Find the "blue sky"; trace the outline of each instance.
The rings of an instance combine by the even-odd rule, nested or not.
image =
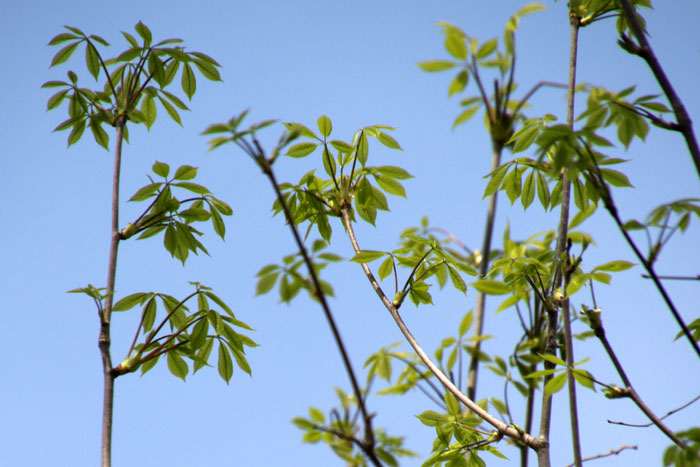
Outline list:
[[[212,256],[192,257],[184,268],[154,239],[121,245],[116,293],[157,290],[181,296],[189,291],[187,281],[199,281],[214,288],[256,332],[252,336],[261,346],[248,352],[253,378],[237,370],[228,387],[211,368],[181,382],[161,364],[142,378],[135,373],[116,380],[113,465],[342,465],[327,447],[301,444],[301,432],[289,422],[313,404],[325,412],[336,402],[333,387],[350,388],[323,315],[316,304],[300,297],[291,306],[279,305],[275,295],[254,298],[255,272],[295,250],[282,219],[269,217],[273,193],[256,167],[232,146],[207,154],[202,129],[251,107],[250,122],[271,118],[313,125],[322,113],[333,119],[334,136],[347,141],[360,126],[378,123],[393,125],[404,152],[374,147],[377,163],[403,166],[417,178],[407,181],[408,199],[390,199],[391,213],[380,215],[376,230],[362,225],[357,231],[364,249],[393,250],[399,233],[425,216],[474,247],[480,243],[485,206],[482,197],[491,149],[480,116],[451,132],[459,98],[446,99],[450,74],[426,74],[415,63],[446,56],[436,21],[449,21],[482,40],[502,35],[504,22],[526,2],[390,1],[219,1],[179,6],[164,2],[3,2],[0,22],[3,62],[0,126],[4,143],[0,240],[5,247],[0,286],[5,305],[3,315],[5,363],[0,385],[0,465],[95,465],[99,458],[102,383],[97,314],[88,299],[65,291],[91,283],[102,286],[106,274],[112,158],[89,138],[66,150],[66,133],[50,133],[64,118],[64,110],[45,112],[49,91],[39,89],[44,81],[64,78],[67,68],[78,71],[84,86],[94,82],[83,69],[81,52],[65,66],[47,68],[56,50],[45,45],[66,23],[106,38],[112,45],[106,56],[117,52],[125,45],[118,31],[129,31],[141,19],[157,38],[182,37],[189,48],[209,54],[222,64],[223,84],[202,80],[180,128],[162,112],[151,131],[132,127],[130,144],[125,147],[121,193],[124,200],[148,181],[146,177],[154,160],[199,166],[198,180],[234,208],[224,243],[208,229],[204,241]],[[698,363],[685,340],[671,341],[678,328],[638,267],[614,276],[612,286],[595,288],[608,333],[639,393],[660,416],[693,398],[699,390]],[[652,128],[647,141],[611,153],[631,160],[623,167],[635,187],[616,194],[623,218],[643,218],[652,207],[677,198],[699,196],[698,179],[681,137]],[[355,263],[342,263],[330,267],[326,276],[337,292],[331,303],[357,371],[370,353],[402,338]],[[580,389],[584,456],[593,455],[635,443],[639,448],[595,465],[658,465],[667,440],[655,430],[608,425],[607,419],[644,424],[644,417],[627,401],[609,401],[599,394]],[[700,45],[695,25],[700,9],[696,2],[667,2],[646,13],[652,44],[691,116],[700,116],[700,95],[696,91]],[[523,18],[517,37],[520,95],[540,80],[566,82],[569,32],[565,2],[545,2],[547,10]],[[619,90],[636,83],[639,95],[660,92],[643,62],[622,52],[615,43],[614,23],[609,21],[581,30],[578,80]],[[433,406],[418,393],[399,398],[371,396],[368,407],[378,413],[375,424],[407,439],[407,446],[427,458],[434,434],[413,416]],[[473,306],[475,294],[471,288],[466,298],[450,291],[435,296],[435,307],[403,307],[405,319],[425,348],[431,350],[454,331],[465,311]],[[494,242],[498,245],[507,222],[515,239],[553,228],[556,216],[533,205],[526,213],[501,198]],[[581,228],[593,234],[597,244],[584,260],[589,267],[615,259],[635,260],[603,210]],[[697,224],[673,240],[657,265],[661,273],[694,275],[700,262]],[[484,350],[506,356],[516,332],[513,314],[492,314],[500,300],[490,299],[485,332],[494,336]],[[557,396],[552,437],[554,466],[571,462],[564,396]],[[576,349],[577,360],[590,355],[589,369],[602,381],[620,383],[598,344],[590,340]],[[114,317],[112,357],[118,363],[128,348],[138,317],[127,313]],[[696,284],[675,282],[666,284],[688,322],[698,316]],[[565,94],[559,90],[543,89],[533,100],[532,116],[548,112],[564,117]],[[281,180],[296,180],[315,160],[282,160],[277,169]],[[700,419],[698,404],[667,420],[674,431],[686,428]],[[502,382],[484,373],[479,395],[502,397]],[[353,255],[336,224],[333,251],[347,258]],[[123,205],[121,224],[139,214],[139,206]],[[267,141],[277,140],[279,127],[269,130]],[[503,446],[503,453],[516,460],[516,451]],[[488,456],[488,465],[506,465]],[[421,465],[416,459],[401,465]]]

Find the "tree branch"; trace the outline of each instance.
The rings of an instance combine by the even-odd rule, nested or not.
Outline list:
[[[637,42],[636,44],[629,38],[623,34],[618,42],[620,46],[628,52],[639,56],[647,62],[673,109],[680,131],[684,137],[699,176],[700,176],[700,149],[694,133],[691,120],[684,106],[654,53],[637,18],[636,12],[629,0],[620,0],[624,15]]]
[[[542,439],[535,438],[529,434],[508,425],[499,420],[484,410],[459,390],[428,356],[413,336],[402,319],[397,309],[384,293],[368,266],[362,262],[361,266],[368,280],[408,342],[419,357],[443,385],[450,392],[469,409],[495,428],[501,434],[523,442],[537,451],[547,448],[547,442]],[[355,253],[360,253],[360,248],[353,230],[347,205],[340,210],[343,222]]]

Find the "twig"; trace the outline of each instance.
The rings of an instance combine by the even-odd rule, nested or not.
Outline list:
[[[684,409],[700,399],[700,394],[687,403],[678,408],[671,410],[659,419],[662,420]],[[641,424],[633,424],[629,423],[619,422],[608,420],[608,423],[622,425],[632,427],[644,428],[649,427],[653,425],[653,423]]]
[[[632,446],[624,445],[616,450],[612,450],[607,453],[601,454],[581,459],[582,462],[608,457],[614,455],[619,455],[623,451],[629,449],[638,450],[636,445]],[[576,464],[572,463],[565,467],[571,467]]]
[[[657,275],[658,280],[659,279],[668,280],[700,280],[700,274],[699,274],[695,276],[688,276],[666,275]],[[647,274],[642,274],[642,277],[646,279],[650,279],[653,277]]]
[[[589,320],[590,325],[595,335],[600,341],[623,382],[626,388],[618,396],[631,398],[638,407],[649,419],[661,431],[676,444],[682,448],[686,447],[685,443],[677,437],[674,434],[648,407],[634,389],[621,364],[607,338],[605,332],[599,313],[596,311],[584,311]]]

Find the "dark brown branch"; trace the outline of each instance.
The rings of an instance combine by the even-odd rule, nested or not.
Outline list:
[[[629,397],[657,428],[661,431],[673,442],[682,448],[686,447],[685,443],[677,437],[674,434],[648,407],[634,389],[612,347],[607,339],[603,325],[598,312],[594,311],[584,311],[584,314],[589,318],[590,325],[596,336],[599,339],[625,386],[624,390],[619,391],[619,397]]]
[[[264,172],[271,184],[277,198],[284,212],[285,216],[298,248],[305,262],[315,289],[314,294],[319,300],[332,332],[349,378],[362,415],[365,430],[364,439],[359,445],[375,466],[382,466],[374,451],[375,441],[372,426],[372,416],[367,411],[365,401],[340,333],[332,314],[314,267],[299,234],[284,197],[279,189],[279,185],[270,166],[266,163],[264,167]],[[263,153],[250,154],[260,160],[265,160]]]
[[[700,176],[700,148],[696,139],[690,118],[680,98],[676,93],[671,83],[654,53],[637,18],[636,13],[629,0],[620,0],[622,10],[631,30],[637,41],[637,44],[623,34],[618,42],[627,52],[637,55],[646,61],[672,107],[680,130],[684,137],[699,176]]]

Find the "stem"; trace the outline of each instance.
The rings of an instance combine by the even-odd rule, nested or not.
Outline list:
[[[694,133],[691,120],[681,100],[675,91],[654,53],[637,18],[635,10],[628,0],[620,0],[622,10],[631,30],[639,45],[633,44],[624,34],[620,43],[628,52],[636,54],[646,61],[667,98],[673,109],[679,128],[684,137],[697,171],[700,176],[700,149]]]
[[[474,351],[473,352],[470,360],[467,381],[467,394],[470,399],[476,400],[476,392],[481,342],[480,338],[483,332],[486,295],[479,291],[476,298],[476,303],[474,319],[474,328],[473,335],[475,339],[472,347]],[[497,203],[497,190],[490,196],[488,206],[485,229],[482,247],[482,258],[480,266],[480,278],[484,278],[488,272],[492,237]],[[492,155],[490,172],[494,172],[499,167],[502,153],[503,146],[502,142],[498,141],[492,140],[492,146],[493,150]]]
[[[565,358],[567,365],[567,381],[569,400],[569,405],[574,461],[576,467],[581,467],[582,463],[581,445],[579,429],[576,390],[576,383],[573,375],[574,353],[570,317],[569,299],[565,292],[572,272],[575,267],[570,267],[567,254],[567,261],[562,264],[562,268],[566,268],[566,272],[562,274],[564,280],[562,292],[565,296],[563,310],[563,317],[565,345]],[[567,111],[567,124],[573,131],[577,56],[578,32],[581,18],[571,15],[571,41]],[[564,205],[562,201],[562,215],[560,221],[560,242],[566,239],[568,234],[568,206],[565,213]],[[565,173],[566,182],[570,189],[570,181]],[[566,204],[568,205],[570,193],[566,194]],[[564,197],[562,192],[562,200]]]
[[[600,320],[594,328],[595,335],[599,339],[616,369],[626,388],[624,395],[630,398],[649,419],[661,431],[673,442],[681,448],[686,448],[687,446],[683,441],[676,437],[672,431],[653,413],[636,392],[626,374],[612,347],[606,337],[604,328]]]
[[[568,176],[568,168],[565,166],[562,176],[562,186],[561,203],[557,242],[554,259],[556,266],[552,287],[552,291],[561,288],[564,298],[560,304],[563,315],[567,365],[567,378],[569,390],[569,406],[574,457],[577,467],[581,467],[581,455],[576,402],[575,383],[571,369],[573,362],[573,347],[571,339],[571,333],[569,301],[565,294],[568,261],[563,260],[564,255],[568,256],[567,242],[570,201],[571,181]],[[580,24],[580,18],[570,13],[571,30],[567,114],[567,124],[573,128],[574,99],[577,56],[578,31]],[[558,309],[554,307],[548,307],[548,328],[545,352],[553,355],[556,354],[556,330],[558,319]],[[548,440],[550,428],[552,405],[552,396],[543,391],[542,409],[540,427],[540,436]],[[540,465],[549,465],[549,453],[540,453],[539,461]],[[544,365],[546,369],[551,369],[554,365],[546,361]],[[551,375],[544,380],[552,379]]]
[[[351,383],[365,426],[365,434],[364,439],[360,444],[361,449],[375,466],[382,466],[374,451],[374,436],[372,428],[372,417],[367,411],[365,401],[340,333],[333,317],[325,295],[322,291],[318,277],[294,222],[286,202],[281,192],[277,181],[271,168],[267,164],[264,171],[273,187],[276,196],[283,209],[285,216],[298,248],[305,262],[315,289],[315,295],[319,300],[330,327]],[[265,158],[260,155],[258,157]]]
[[[516,429],[499,420],[475,403],[458,389],[430,358],[418,343],[402,319],[397,309],[387,297],[368,266],[362,262],[361,266],[368,280],[408,342],[427,367],[436,377],[444,387],[468,408],[496,429],[500,433],[513,439],[522,441],[538,452],[546,448],[546,441],[536,438],[525,432]],[[353,249],[357,254],[361,250],[357,241],[350,219],[347,205],[340,210],[344,226],[350,239]]]
[[[613,199],[609,188],[602,175],[601,171],[591,153],[590,148],[586,147],[593,166],[593,175],[599,187],[602,199],[606,209],[612,217],[626,241],[646,270],[673,316],[685,336],[696,353],[700,358],[700,347],[693,337],[685,322],[672,301],[655,270],[652,262],[643,255],[625,228]]]
[[[103,364],[104,381],[101,458],[103,467],[109,467],[111,463],[111,444],[113,415],[114,381],[116,377],[112,368],[110,349],[110,326],[115,286],[117,258],[120,238],[118,217],[119,213],[119,189],[122,145],[126,118],[120,115],[115,123],[117,133],[115,146],[112,193],[112,219],[105,306],[100,318],[100,330],[98,342]]]

